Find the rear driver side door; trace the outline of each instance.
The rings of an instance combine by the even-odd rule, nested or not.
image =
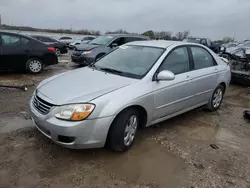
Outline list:
[[[217,86],[218,74],[218,65],[209,51],[204,48],[200,46],[190,46],[191,53],[192,57],[193,66],[192,77],[192,83],[194,87],[195,85],[195,95],[193,99],[193,104],[196,105],[204,103],[207,103],[210,97],[211,97],[214,90]]]

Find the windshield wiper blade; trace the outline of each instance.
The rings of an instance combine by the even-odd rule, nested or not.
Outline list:
[[[101,70],[112,73],[121,75],[124,73],[122,71],[114,70],[116,69],[104,68],[100,68],[100,70]]]

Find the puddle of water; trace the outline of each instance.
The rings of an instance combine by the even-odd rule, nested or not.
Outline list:
[[[181,180],[185,179],[186,174],[185,171],[187,166],[182,159],[172,155],[172,154],[167,152],[165,148],[159,144],[149,140],[144,139],[146,140],[138,141],[130,151],[121,155],[112,155],[108,160],[105,165],[106,170],[119,176],[124,179],[137,183],[145,183],[145,182],[159,185],[165,187],[175,187],[180,184]]]
[[[13,118],[7,117],[1,117],[0,122],[0,133],[5,133],[17,130],[23,128],[28,127],[32,127],[33,125],[32,121],[31,120],[27,120],[22,117],[11,117]]]

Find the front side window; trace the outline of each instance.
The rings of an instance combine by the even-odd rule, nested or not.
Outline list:
[[[186,47],[182,47],[175,49],[171,52],[170,53],[167,57],[163,62],[161,66],[160,67],[160,71],[167,70],[168,70],[174,73],[175,74],[179,74],[184,73],[188,71],[189,71],[189,58],[188,51]]]
[[[197,69],[201,69],[209,67],[216,65],[215,64],[214,60],[211,54],[206,50],[200,47],[191,47],[192,54],[194,62],[194,67],[197,71]]]
[[[93,40],[89,42],[89,44],[100,45],[105,45],[112,41],[112,39],[115,37],[111,36],[100,36],[98,37]]]
[[[123,37],[121,37],[116,39],[112,42],[111,47],[113,43],[114,44],[117,44],[117,46],[121,46],[121,45],[125,44],[125,38]]]
[[[132,46],[122,46],[118,48],[112,52],[102,58],[94,64],[97,69],[115,74],[119,74],[123,76],[124,76],[141,79],[140,78],[144,77],[164,51],[164,49],[160,48],[149,47],[141,46],[134,46],[130,45]]]
[[[2,45],[5,46],[13,46],[20,45],[21,43],[21,38],[13,35],[3,35],[5,34],[1,35],[2,41]]]

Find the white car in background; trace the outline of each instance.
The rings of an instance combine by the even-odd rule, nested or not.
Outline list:
[[[66,36],[64,37],[59,38],[59,41],[67,45],[67,46],[72,42],[74,41],[73,37]]]
[[[83,38],[70,43],[68,47],[71,49],[75,49],[76,46],[82,44],[83,43],[87,43],[96,38],[96,36],[87,36],[83,37]]]

